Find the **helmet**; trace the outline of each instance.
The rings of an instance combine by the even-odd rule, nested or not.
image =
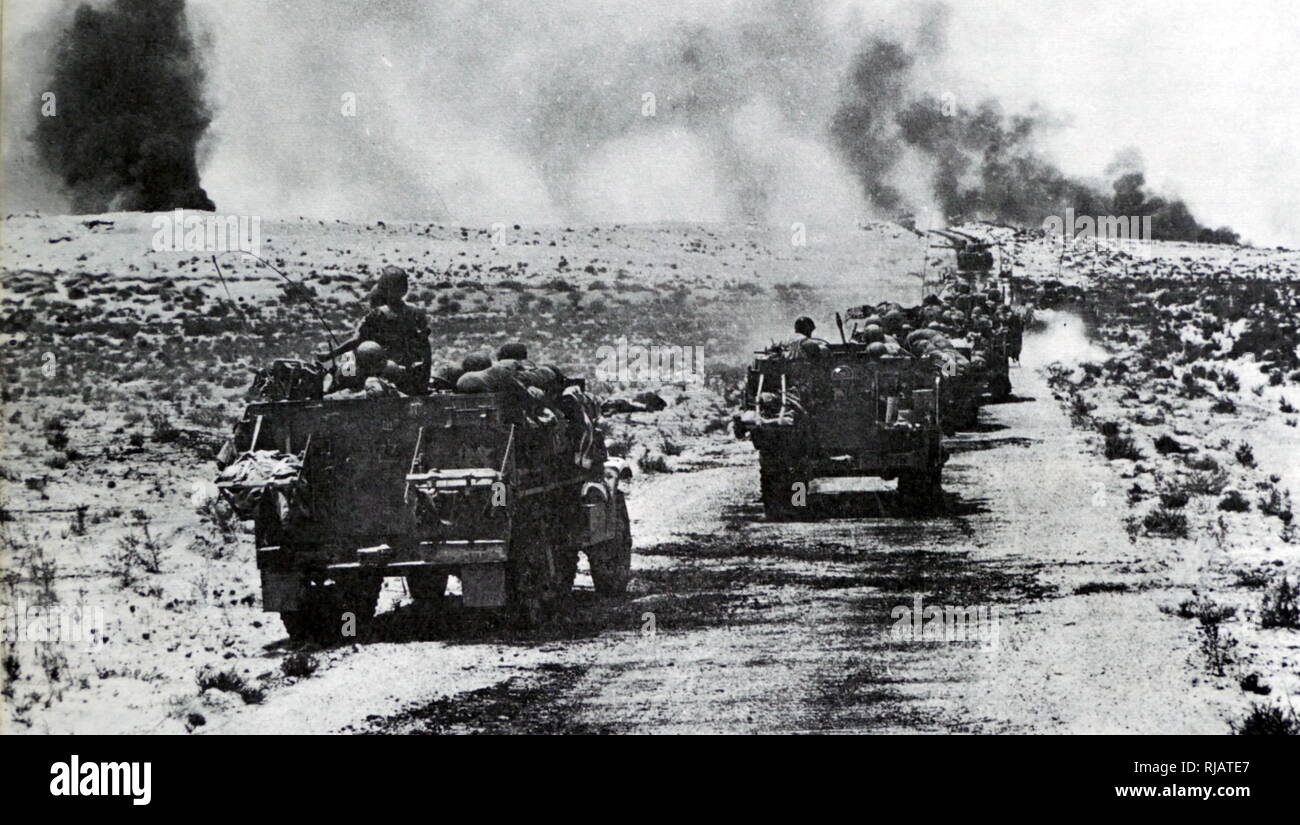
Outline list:
[[[863,331],[863,338],[868,342],[883,342],[885,334],[883,328],[876,324],[872,324],[865,327]]]
[[[356,358],[358,370],[366,374],[375,374],[387,360],[384,349],[381,345],[373,341],[364,341],[356,347]]]
[[[810,336],[815,329],[815,325],[811,318],[805,316],[801,316],[795,321],[794,328],[797,334]]]
[[[497,352],[497,356],[498,360],[525,360],[528,358],[527,347],[522,343],[515,342],[502,345]]]
[[[878,358],[888,352],[889,352],[889,347],[885,346],[884,341],[877,341],[873,344],[867,344],[867,354],[873,358]]]
[[[463,360],[461,365],[464,372],[477,372],[489,368],[492,364],[492,360],[488,355],[481,353],[475,353],[466,356]]]
[[[405,295],[408,289],[408,279],[404,270],[394,265],[387,265],[382,269],[374,290],[374,298],[381,301],[393,297],[401,297]]]

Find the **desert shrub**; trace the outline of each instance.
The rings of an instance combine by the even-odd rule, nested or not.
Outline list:
[[[1220,605],[1205,597],[1200,595],[1180,602],[1176,614],[1184,618],[1196,618],[1199,623],[1198,630],[1200,637],[1199,647],[1206,660],[1211,672],[1219,676],[1225,675],[1227,667],[1234,661],[1234,653],[1237,642],[1223,630],[1222,624],[1236,615],[1236,608],[1225,605]]]
[[[1289,524],[1293,517],[1290,495],[1289,491],[1281,491],[1274,485],[1270,485],[1267,494],[1261,497],[1258,503],[1259,510],[1266,515],[1278,517],[1284,524]]]
[[[162,547],[152,536],[146,521],[140,520],[137,524],[141,530],[141,535],[131,534],[121,537],[108,558],[109,573],[124,589],[138,581],[140,571],[158,575],[162,569]]]
[[[213,404],[209,405],[198,405],[189,410],[185,416],[188,421],[198,426],[210,429],[223,429],[227,426],[228,420],[227,414],[221,404]]]
[[[204,668],[196,676],[196,682],[200,693],[210,689],[226,692],[236,693],[247,704],[259,704],[265,697],[264,691],[248,684],[244,678],[232,669],[222,671]]]
[[[640,470],[647,474],[672,472],[663,454],[647,451],[639,457],[637,464]]]
[[[1142,459],[1144,455],[1131,437],[1116,433],[1105,436],[1104,453],[1105,457],[1109,460],[1124,459],[1137,461]]]
[[[1228,475],[1223,470],[1214,470],[1210,471],[1200,471],[1191,473],[1181,487],[1192,495],[1219,495],[1225,488],[1228,482]]]
[[[1160,498],[1162,506],[1168,509],[1181,509],[1190,501],[1190,494],[1185,489],[1178,487],[1170,487],[1160,492]]]
[[[1280,628],[1295,629],[1300,628],[1300,586],[1290,584],[1287,577],[1283,576],[1276,584],[1264,593],[1260,614],[1260,627],[1265,628]]]
[[[196,513],[201,521],[214,527],[225,542],[232,542],[238,539],[241,527],[238,515],[227,501],[219,496],[211,496],[203,499],[201,503],[196,507]]]
[[[1300,718],[1293,709],[1283,710],[1280,706],[1255,703],[1244,719],[1239,722],[1229,722],[1234,735],[1300,735]]]
[[[685,449],[683,444],[674,440],[667,434],[661,433],[661,449],[664,455],[669,456],[679,456]]]
[[[153,441],[160,443],[174,442],[180,435],[179,429],[175,426],[166,410],[162,408],[150,408],[147,415],[151,427]]]
[[[1070,416],[1073,422],[1077,425],[1082,425],[1095,409],[1096,405],[1091,403],[1080,393],[1076,393],[1072,395],[1070,405]]]
[[[1180,393],[1183,397],[1190,399],[1196,399],[1208,396],[1210,393],[1191,372],[1185,372],[1182,377]]]
[[[1239,686],[1245,692],[1254,693],[1260,695],[1268,695],[1272,690],[1262,682],[1259,674],[1255,672],[1251,672],[1239,680]]]
[[[1128,592],[1130,588],[1126,583],[1120,582],[1091,582],[1077,586],[1073,591],[1075,595],[1086,595],[1096,593],[1121,593]]]
[[[635,444],[635,439],[630,433],[623,433],[616,435],[606,435],[606,447],[608,455],[612,457],[623,458],[628,457]]]
[[[1259,589],[1268,585],[1270,578],[1267,571],[1259,569],[1238,569],[1233,571],[1237,585],[1243,587],[1251,589]]]
[[[1148,534],[1174,538],[1183,538],[1187,536],[1189,531],[1188,519],[1185,515],[1179,512],[1160,506],[1148,513],[1143,519],[1142,524]]]
[[[59,428],[46,431],[46,441],[48,446],[57,451],[65,450],[70,440],[66,430]]]
[[[1229,512],[1246,512],[1250,510],[1250,504],[1240,492],[1236,490],[1228,490],[1218,504],[1218,509]]]
[[[1226,605],[1221,605],[1202,595],[1195,595],[1180,602],[1175,612],[1179,617],[1187,619],[1196,619],[1202,623],[1218,623],[1234,617],[1236,613],[1236,608]]]
[[[1159,454],[1164,455],[1182,453],[1184,449],[1182,444],[1168,434],[1163,434],[1154,440],[1154,446]]]
[[[1226,396],[1223,396],[1215,400],[1211,407],[1211,412],[1218,414],[1235,414],[1237,411],[1237,406],[1234,401]]]
[[[1252,468],[1256,466],[1256,461],[1253,450],[1250,444],[1246,442],[1241,442],[1234,452],[1234,456],[1240,464],[1246,467]]]
[[[316,671],[318,664],[315,658],[306,652],[299,651],[289,654],[281,663],[281,671],[286,677],[295,678],[305,678],[310,676]]]

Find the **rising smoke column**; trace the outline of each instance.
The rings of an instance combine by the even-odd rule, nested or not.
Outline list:
[[[1132,150],[1121,151],[1112,186],[1070,178],[1043,155],[1039,147],[1044,133],[1055,125],[1053,118],[1040,111],[1007,114],[996,99],[982,100],[972,107],[959,106],[920,89],[919,69],[942,52],[946,11],[942,5],[932,7],[914,47],[890,37],[874,36],[863,42],[846,73],[838,106],[831,119],[830,132],[839,152],[854,173],[868,202],[893,215],[922,209],[925,205],[896,185],[898,165],[904,156],[920,157],[929,193],[948,220],[983,219],[1035,227],[1071,208],[1078,215],[1151,216],[1154,239],[1236,243],[1239,237],[1229,228],[1211,229],[1198,223],[1183,201],[1149,194],[1139,160]]]
[[[204,73],[198,50],[187,28],[184,0],[114,0],[105,7],[80,6],[58,39],[47,89],[55,94],[57,116],[38,118],[33,137],[39,159],[68,189],[74,212],[99,212],[115,210],[159,211],[173,208],[214,209],[214,204],[200,185],[197,158],[198,145],[212,118],[203,96]]]
[[[903,195],[887,180],[900,155],[897,119],[897,108],[906,95],[914,58],[900,43],[874,37],[864,45],[849,69],[845,98],[831,119],[830,132],[860,183],[867,198],[877,207],[890,212],[897,212],[905,206]]]

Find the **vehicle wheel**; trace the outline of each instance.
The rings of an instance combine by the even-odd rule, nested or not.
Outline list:
[[[343,614],[352,613],[355,620],[353,626],[355,637],[364,638],[372,625],[383,581],[383,577],[367,575],[338,583],[336,599],[333,605],[334,612],[332,629],[327,620],[325,627],[332,630],[334,637],[331,641],[344,641],[352,638],[341,635],[344,628]]]
[[[1010,398],[1012,392],[1012,388],[1009,376],[1003,375],[997,375],[990,381],[990,394],[993,400],[999,402],[1003,402]]]
[[[424,610],[439,610],[444,606],[445,596],[449,575],[445,573],[433,572],[426,572],[406,576],[407,589],[417,608]]]
[[[279,615],[287,633],[292,641],[301,642],[310,641],[312,637],[310,632],[311,624],[306,611],[298,610],[282,611]]]
[[[553,549],[553,561],[556,577],[556,594],[561,599],[566,598],[571,594],[577,570],[579,552],[577,548],[568,546]]]
[[[905,506],[923,508],[931,507],[942,501],[941,468],[936,468],[918,471],[908,471],[899,474],[897,492],[900,502]]]
[[[298,641],[313,641],[323,644],[336,643],[353,636],[343,636],[345,613],[352,613],[354,617],[353,629],[356,637],[364,636],[373,619],[382,583],[382,577],[365,576],[350,581],[310,582],[298,610],[281,612],[281,618],[291,639]]]
[[[509,567],[510,592],[508,598],[511,614],[517,623],[527,629],[536,628],[544,622],[549,614],[555,595],[555,576],[548,535],[543,525],[539,523],[515,525],[517,536],[513,539]]]
[[[784,521],[796,518],[801,508],[795,506],[792,500],[794,492],[793,487],[798,475],[783,467],[778,467],[760,460],[760,491],[766,517],[774,521]]]
[[[611,597],[624,595],[631,576],[632,539],[630,531],[630,521],[625,500],[620,492],[615,506],[619,530],[617,538],[592,548],[593,552],[588,552],[593,582],[597,595]]]

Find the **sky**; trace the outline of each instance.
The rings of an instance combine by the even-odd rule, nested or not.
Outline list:
[[[853,182],[822,134],[850,59],[865,35],[895,32],[907,39],[938,9],[947,20],[946,46],[917,69],[923,83],[966,104],[993,95],[1010,111],[1040,109],[1060,121],[1044,138],[1042,149],[1070,174],[1100,177],[1119,150],[1136,146],[1155,190],[1184,198],[1202,224],[1232,226],[1253,243],[1300,245],[1300,71],[1300,11],[1290,0],[1018,0],[950,0],[946,3],[854,0],[663,0],[659,2],[402,0],[190,0],[193,27],[205,41],[214,121],[200,153],[201,181],[223,212],[324,217],[534,221],[787,219],[809,211],[858,218],[865,212]],[[24,108],[40,85],[21,58],[61,0],[4,0],[5,176],[19,192]],[[687,71],[720,74],[696,109],[679,109]],[[681,44],[697,40],[723,65],[680,66]],[[644,91],[656,91],[662,111],[653,126],[620,121],[640,117]],[[540,105],[564,96],[561,120],[548,123]],[[348,119],[341,110],[348,92],[356,94],[358,115]]]
[[[1090,0],[1083,2],[1056,0],[967,0],[953,3],[954,34],[949,41],[949,60],[977,85],[989,89],[1015,109],[1036,103],[1069,119],[1048,143],[1063,169],[1082,175],[1101,174],[1117,148],[1134,145],[1143,153],[1150,182],[1184,197],[1203,224],[1229,224],[1258,243],[1300,245],[1300,5],[1278,0],[1207,2],[1203,0]]]

